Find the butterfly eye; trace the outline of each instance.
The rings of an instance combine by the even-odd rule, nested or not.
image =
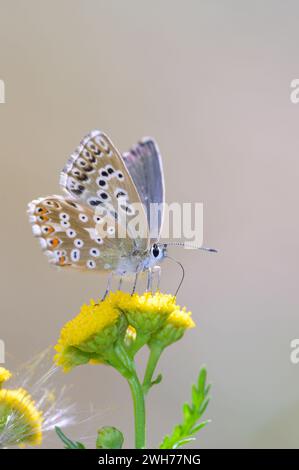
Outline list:
[[[122,173],[120,172],[117,173],[117,178],[120,180],[122,180],[124,177]]]
[[[154,258],[157,258],[159,256],[160,252],[160,251],[159,247],[155,244],[154,244],[151,251],[152,251],[152,256],[153,254]]]

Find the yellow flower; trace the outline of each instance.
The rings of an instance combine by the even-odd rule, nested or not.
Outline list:
[[[55,383],[55,376],[58,369],[52,365],[52,348],[46,350],[34,357],[15,371],[10,382],[10,388],[5,383],[5,388],[0,388],[0,449],[14,446],[39,445],[46,436],[48,432],[52,431],[56,426],[64,427],[74,423],[74,405],[70,403],[67,394],[67,388],[57,391]],[[0,375],[2,379],[10,377],[12,374],[7,370],[0,367]]]
[[[191,316],[191,312],[187,312],[185,308],[181,310],[178,308],[170,314],[162,328],[153,335],[149,343],[150,346],[157,344],[161,347],[165,347],[168,346],[181,338],[187,329],[194,328],[195,324]]]
[[[42,428],[43,416],[41,412],[36,408],[35,404],[30,395],[24,388],[11,389],[1,389],[2,384],[10,379],[12,375],[10,371],[0,366],[0,445],[4,435],[6,446],[26,443],[32,445],[39,445],[42,440]]]
[[[2,384],[10,379],[11,375],[12,375],[11,372],[6,369],[2,367],[0,367],[0,387],[1,389]]]
[[[43,415],[37,408],[29,393],[25,390],[21,388],[13,390],[4,389],[0,390],[0,432],[7,426],[9,427],[9,432],[6,437],[6,445],[22,444],[39,445],[42,441],[42,429]]]
[[[175,310],[168,318],[166,324],[171,325],[175,328],[179,329],[181,328],[185,329],[189,329],[195,327],[195,323],[191,317],[191,312],[187,312],[185,308],[181,309],[183,310]]]
[[[158,292],[154,294],[148,292],[141,295],[137,294],[132,295],[121,291],[109,294],[105,300],[97,303],[92,299],[89,305],[83,305],[79,314],[62,328],[59,340],[55,348],[57,352],[54,359],[57,365],[62,367],[65,373],[77,365],[102,363],[112,365],[120,370],[123,357],[119,349],[124,346],[129,350],[132,358],[142,346],[156,340],[168,345],[180,338],[186,329],[195,326],[190,314],[177,305],[175,296]]]
[[[109,294],[107,301],[119,309],[127,318],[129,324],[140,334],[151,334],[162,326],[169,315],[177,308],[176,303],[176,299],[174,296],[158,292],[154,294],[147,292],[142,295],[136,294],[132,295],[119,291],[118,292]]]
[[[55,347],[57,353],[54,358],[57,365],[62,366],[64,371],[68,371],[75,366],[86,363],[105,362],[106,356],[111,348],[118,338],[121,331],[125,331],[127,326],[123,324],[123,317],[119,311],[109,301],[104,301],[97,304],[92,299],[89,305],[83,305],[79,314],[62,328],[58,343]]]

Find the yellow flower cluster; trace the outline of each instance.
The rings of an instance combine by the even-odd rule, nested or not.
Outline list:
[[[177,308],[176,304],[176,300],[174,296],[158,292],[154,294],[147,292],[142,295],[136,294],[132,295],[119,291],[118,292],[110,294],[107,300],[109,302],[116,306],[122,313],[126,315],[129,324],[134,327],[137,331],[140,330],[143,334],[150,333],[157,330],[167,319],[173,311]]]
[[[103,362],[105,357],[101,357],[118,338],[121,322],[120,323],[121,316],[120,312],[110,302],[101,302],[97,304],[94,300],[91,300],[89,305],[83,305],[79,314],[62,328],[58,343],[55,347],[57,353],[54,358],[56,364],[63,367],[64,371],[68,371],[74,366],[90,362],[93,363]]]
[[[37,445],[41,444],[42,438],[42,429],[43,415],[37,408],[30,394],[22,388],[12,390],[8,389],[0,389],[0,435],[1,432],[6,434],[5,441],[7,445],[24,444]],[[0,379],[2,383],[12,375],[8,370],[1,368],[0,373]]]
[[[67,323],[63,328],[61,332],[61,343],[77,346],[87,341],[99,331],[101,331],[117,322],[120,314],[115,308],[106,302],[96,304],[94,300],[90,300],[90,305],[83,305],[79,314],[72,320]]]
[[[150,344],[158,340],[162,347],[170,344],[180,338],[185,330],[195,326],[190,313],[176,304],[175,296],[159,293],[145,293],[141,295],[136,294],[132,295],[119,291],[111,294],[103,301],[97,304],[92,299],[89,305],[83,305],[79,314],[62,328],[60,338],[55,348],[57,352],[55,359],[57,365],[61,366],[66,371],[77,365],[88,363],[109,363],[109,353],[117,341],[123,340],[129,344],[142,337],[141,346],[146,343]]]

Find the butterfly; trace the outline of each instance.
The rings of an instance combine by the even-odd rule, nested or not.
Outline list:
[[[167,245],[159,242],[163,216],[163,209],[165,197],[163,168],[160,153],[156,142],[151,138],[145,138],[122,156],[108,136],[100,130],[93,130],[83,139],[78,147],[70,157],[61,173],[60,184],[65,195],[56,195],[40,198],[31,202],[28,207],[29,216],[33,233],[39,240],[42,249],[52,264],[62,267],[70,267],[81,270],[106,271],[120,275],[135,274],[145,271],[149,272],[166,257]],[[136,215],[138,211],[138,224],[141,229],[141,235],[136,233],[136,225],[132,224]],[[153,205],[158,208],[154,218],[151,209]],[[124,229],[125,236],[118,237],[119,229]]]
[[[42,249],[52,264],[63,267],[70,267],[83,270],[112,271],[121,275],[144,271],[156,265],[165,255],[165,247],[158,245],[163,215],[157,218],[154,226],[150,226],[150,209],[151,203],[161,204],[161,212],[163,212],[164,193],[164,178],[161,158],[157,144],[150,138],[145,138],[122,156],[107,135],[99,130],[93,130],[83,139],[78,147],[70,157],[61,173],[60,184],[65,195],[56,195],[40,198],[31,202],[28,207],[33,234],[38,237]],[[101,222],[105,222],[108,234],[113,235],[115,228],[115,220],[122,209],[126,213],[125,223],[128,236],[124,238],[99,236]],[[135,215],[132,207],[138,204],[139,209],[138,220],[144,230],[144,237],[134,237],[130,230],[130,221]],[[155,233],[155,238],[151,237],[151,233]]]

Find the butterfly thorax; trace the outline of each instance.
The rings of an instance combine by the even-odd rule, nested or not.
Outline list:
[[[119,274],[131,273],[132,274],[138,272],[146,271],[161,262],[166,255],[166,251],[165,247],[158,246],[157,244],[153,244],[149,250],[143,251],[137,249],[132,252],[129,256],[122,257],[119,261],[116,271]]]

